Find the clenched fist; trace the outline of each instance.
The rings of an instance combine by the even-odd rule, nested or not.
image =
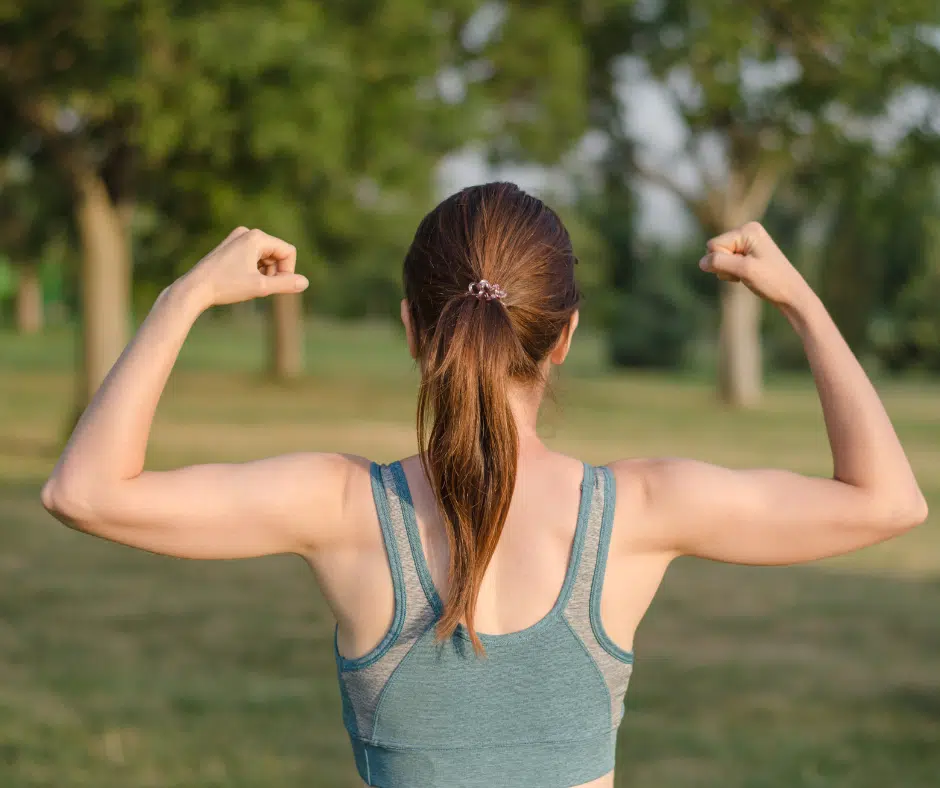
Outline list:
[[[296,250],[293,245],[259,230],[239,227],[200,261],[183,277],[201,293],[206,305],[230,304],[279,293],[297,293],[306,289],[309,283],[305,277],[295,273]]]
[[[794,306],[810,289],[803,277],[793,266],[763,227],[758,222],[752,222],[707,241],[707,253],[698,263],[703,270],[716,274],[722,280],[742,283],[760,297],[778,306]]]

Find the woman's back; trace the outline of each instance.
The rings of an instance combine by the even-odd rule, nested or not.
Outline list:
[[[554,605],[563,583],[576,530],[583,470],[582,461],[535,444],[520,454],[517,480],[507,521],[481,586],[475,617],[476,630],[485,634],[499,634],[523,630],[541,619]],[[392,581],[372,493],[368,462],[361,462],[350,485],[349,499],[354,503],[358,550],[353,554],[346,548],[314,567],[340,623],[339,645],[343,655],[361,655],[376,645],[390,628],[394,609]],[[616,480],[617,494],[601,604],[602,623],[613,641],[626,650],[632,650],[635,630],[655,594],[670,559],[652,550],[646,555],[640,542],[643,512],[639,479],[620,463],[611,466]],[[400,461],[413,499],[417,528],[433,584],[443,599],[447,592],[448,554],[446,529],[417,455]]]
[[[567,568],[579,510],[583,465],[579,460],[533,446],[532,451],[520,455],[515,485],[506,521],[480,587],[475,614],[475,628],[482,633],[498,634],[525,629],[543,617],[555,603]],[[435,585],[446,598],[448,565],[447,534],[430,487],[416,456],[402,462],[414,499],[419,531]]]
[[[202,309],[268,294],[295,292],[308,284],[294,273],[295,248],[257,230],[240,228],[163,294],[87,409],[42,493],[43,505],[71,527],[141,549],[180,557],[225,559],[294,552],[308,560],[337,620],[337,665],[347,726],[362,779],[374,786],[573,786],[611,779],[617,726],[631,669],[633,634],[671,560],[680,554],[745,564],[800,563],[853,550],[900,534],[926,518],[925,500],[877,394],[818,299],[760,226],[752,224],[710,241],[703,269],[743,283],[779,307],[802,338],[819,392],[832,450],[833,475],[823,479],[775,469],[733,470],[687,459],[621,460],[597,469],[544,448],[536,431],[537,413],[552,366],[563,362],[577,324],[579,298],[570,239],[554,212],[509,183],[464,189],[424,218],[405,259],[402,315],[410,351],[422,370],[417,407],[419,456],[386,466],[340,453],[304,452],[234,465],[210,464],[152,473],[142,467],[154,409],[186,334]]]
[[[369,468],[377,515],[375,528],[386,546],[392,615],[363,651],[347,651],[338,636],[337,662],[344,703],[344,716],[360,773],[368,784],[530,785],[541,786],[603,785],[613,769],[613,747],[633,657],[608,637],[600,615],[600,601],[616,497],[612,473],[542,449],[522,458],[510,514],[481,586],[477,630],[486,650],[485,658],[474,657],[465,626],[442,642],[434,635],[446,589],[447,544],[443,525],[433,507],[433,498],[418,459]],[[368,610],[362,610],[359,621],[378,629]]]

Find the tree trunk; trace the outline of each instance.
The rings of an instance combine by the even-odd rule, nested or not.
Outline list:
[[[18,270],[18,281],[16,295],[16,324],[19,334],[36,334],[43,328],[43,297],[38,267],[33,265],[20,266]]]
[[[269,337],[270,341],[269,351],[269,371],[276,380],[293,380],[299,378],[303,371],[304,339],[304,331],[302,305],[302,296],[298,294],[281,294],[270,297],[271,304]]]
[[[90,400],[127,343],[130,311],[130,251],[122,220],[101,178],[94,171],[83,171],[76,176],[77,197],[76,218],[83,251],[81,283],[82,299],[82,381],[79,388],[80,408]]]
[[[729,282],[721,282],[721,323],[720,328],[718,374],[720,399],[733,406],[746,407],[755,405],[759,402],[762,391],[762,360],[760,334],[761,300],[742,284]]]
[[[721,318],[719,340],[718,380],[719,396],[723,402],[736,407],[749,407],[758,404],[762,395],[763,381],[762,358],[760,333],[762,301],[741,283],[721,282]],[[772,166],[758,171],[748,183],[734,169],[729,175],[727,190],[718,204],[722,206],[715,214],[714,235],[739,227],[749,221],[759,221],[765,213],[779,179],[779,172]]]

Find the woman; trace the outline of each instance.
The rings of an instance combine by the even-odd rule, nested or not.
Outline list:
[[[700,267],[725,279],[739,280],[785,314],[803,341],[819,390],[833,455],[833,478],[814,478],[779,470],[732,470],[684,459],[622,459],[597,468],[546,448],[536,433],[536,417],[550,367],[564,362],[577,326],[579,297],[569,234],[549,207],[510,184],[498,183],[464,190],[444,201],[422,221],[405,259],[401,314],[411,354],[421,364],[417,434],[424,452],[387,466],[340,454],[300,453],[237,465],[204,465],[163,472],[144,472],[144,456],[153,413],[184,339],[199,314],[210,306],[305,289],[290,243],[241,227],[164,292],[91,403],[41,494],[45,508],[71,527],[144,550],[181,557],[218,559],[293,552],[307,559],[337,620],[336,658],[346,724],[361,778],[372,786],[525,786],[553,788],[613,786],[615,738],[631,668],[633,635],[672,559],[683,554],[742,564],[790,564],[848,552],[902,533],[927,518],[926,502],[878,396],[817,297],[760,226],[753,223],[709,241]]]

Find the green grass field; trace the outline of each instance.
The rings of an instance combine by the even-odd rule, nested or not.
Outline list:
[[[287,557],[234,562],[186,562],[132,551],[66,530],[42,511],[38,488],[51,468],[70,409],[72,342],[65,333],[32,340],[0,334],[0,788],[72,788],[355,786],[355,776],[340,716],[328,613],[302,561]],[[681,560],[673,567],[636,640],[637,663],[619,743],[617,785],[633,788],[786,788],[828,786],[863,788],[940,786],[940,535],[930,522],[901,539],[840,559],[795,568],[755,569]],[[285,388],[261,378],[261,330],[204,318],[188,344],[158,414],[148,461],[153,468],[210,460],[240,460],[295,449],[346,450],[386,461],[415,450],[412,422],[415,375],[398,332],[388,327],[311,324],[308,336],[309,378]],[[827,474],[829,462],[819,409],[808,380],[775,384],[760,411],[741,414],[716,408],[707,382],[605,372],[599,343],[586,338],[578,344],[545,412],[544,433],[552,445],[598,463],[633,454],[681,454],[733,465],[777,465]],[[940,384],[885,384],[883,393],[935,511],[940,511]]]

